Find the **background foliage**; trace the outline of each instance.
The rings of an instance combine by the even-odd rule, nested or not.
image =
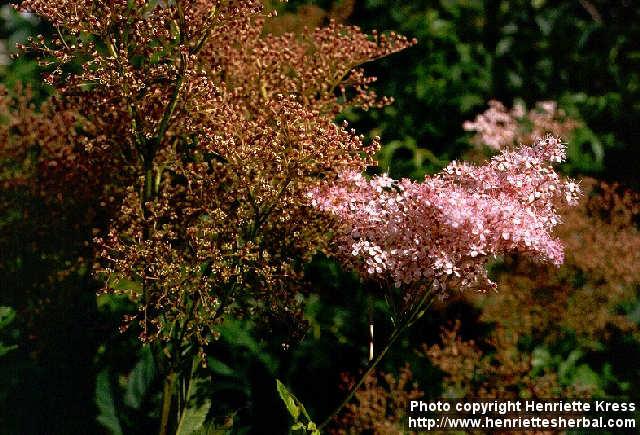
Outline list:
[[[462,130],[462,123],[485,110],[487,100],[498,99],[509,106],[520,100],[531,108],[536,101],[553,100],[582,125],[569,140],[569,160],[564,172],[609,182],[586,181],[587,198],[582,207],[569,215],[561,235],[570,247],[567,264],[558,270],[507,257],[493,266],[500,293],[493,295],[463,294],[441,302],[409,333],[383,362],[382,373],[371,379],[333,429],[388,431],[388,422],[397,422],[398,403],[382,407],[371,398],[468,395],[492,397],[608,396],[629,397],[640,387],[638,282],[638,200],[630,190],[640,188],[636,167],[640,121],[640,52],[632,42],[640,37],[640,8],[631,1],[459,0],[423,1],[379,0],[341,1],[292,1],[280,7],[280,17],[269,25],[274,33],[325,24],[330,19],[356,24],[365,29],[393,30],[419,40],[416,47],[366,66],[378,78],[377,93],[395,97],[397,103],[385,109],[344,113],[362,134],[380,135],[385,146],[379,156],[382,168],[394,176],[419,177],[438,169],[451,159],[473,156],[470,134]],[[156,430],[161,387],[152,358],[130,332],[118,333],[119,320],[132,308],[125,299],[106,295],[95,298],[95,284],[82,269],[51,283],[45,279],[55,270],[63,271],[76,253],[73,233],[63,228],[51,235],[47,253],[30,249],[29,236],[38,230],[38,201],[27,198],[33,219],[22,223],[13,240],[2,241],[0,260],[0,423],[7,433],[148,433]],[[200,433],[229,430],[252,433],[285,433],[290,421],[274,384],[277,377],[292,390],[311,416],[322,420],[340,399],[345,385],[366,362],[369,306],[373,307],[377,338],[387,336],[391,327],[383,304],[364,289],[358,279],[325,258],[316,258],[305,271],[315,291],[305,296],[308,331],[301,341],[287,347],[287,331],[266,331],[250,321],[226,322],[221,341],[213,345],[201,377],[212,380],[193,393],[202,417],[194,416],[195,426],[207,419]],[[5,5],[0,10],[0,79],[11,89],[18,83],[30,84],[37,99],[50,92],[39,80],[36,65],[27,58],[10,61],[12,46],[30,34],[55,32],[30,17],[18,15]],[[12,216],[0,216],[0,225],[13,225]]]

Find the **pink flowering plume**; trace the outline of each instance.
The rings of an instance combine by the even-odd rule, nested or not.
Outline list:
[[[462,127],[467,131],[472,131],[476,133],[472,140],[477,147],[481,148],[485,146],[495,151],[509,147],[519,143],[532,144],[537,139],[547,134],[551,134],[557,137],[568,137],[579,125],[577,121],[567,116],[565,112],[558,108],[556,101],[545,101],[537,102],[534,108],[527,111],[523,104],[518,103],[511,109],[507,109],[501,102],[493,100],[488,103],[489,107],[486,111],[478,115],[474,121],[466,121]]]
[[[561,180],[551,165],[565,159],[565,145],[550,135],[530,146],[522,146],[509,151],[504,150],[484,165],[478,166],[454,161],[436,176],[428,176],[420,183],[406,179],[394,180],[385,175],[368,179],[356,172],[343,173],[335,183],[309,192],[312,203],[319,208],[336,216],[341,225],[337,235],[337,255],[348,265],[367,277],[392,283],[396,286],[417,285],[422,288],[431,287],[442,290],[453,287],[486,289],[495,286],[487,277],[485,265],[494,256],[518,251],[558,264],[564,260],[562,243],[551,235],[552,230],[560,221],[557,209],[562,203],[574,205],[579,195],[579,186],[571,180]]]

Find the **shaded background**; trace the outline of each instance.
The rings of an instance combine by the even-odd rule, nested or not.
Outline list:
[[[344,114],[362,134],[382,136],[381,168],[393,176],[418,178],[438,170],[452,159],[475,157],[469,134],[462,129],[463,122],[484,111],[488,100],[497,99],[510,106],[519,101],[532,108],[537,101],[555,100],[568,115],[582,123],[569,140],[569,160],[562,169],[565,174],[581,178],[587,194],[582,206],[568,215],[560,234],[567,245],[567,263],[559,270],[513,257],[495,262],[491,272],[500,285],[497,295],[459,294],[439,303],[397,344],[347,412],[340,417],[343,428],[380,433],[401,422],[403,401],[410,397],[602,397],[637,398],[640,385],[640,337],[638,200],[634,190],[640,189],[638,171],[640,120],[640,52],[632,42],[640,39],[640,7],[632,1],[574,0],[462,1],[343,0],[339,1],[289,1],[268,28],[272,32],[295,31],[336,20],[370,29],[393,30],[420,41],[415,47],[366,66],[380,80],[374,85],[378,93],[395,97],[395,104],[382,110]],[[80,230],[65,228],[48,235],[46,248],[32,249],[29,240],[38,235],[38,203],[33,203],[33,220],[17,224],[8,216],[0,216],[0,225],[15,225],[14,236],[0,245],[0,433],[147,433],[156,431],[161,388],[152,360],[136,340],[134,332],[118,333],[120,318],[133,307],[114,296],[95,297],[95,284],[84,270],[51,284],[49,277],[71,260]],[[360,281],[327,258],[317,258],[307,269],[313,291],[306,296],[309,329],[303,340],[285,350],[286,323],[264,331],[248,321],[225,322],[221,341],[209,348],[213,412],[223,423],[233,418],[235,432],[286,433],[287,415],[275,392],[275,377],[289,385],[316,420],[322,420],[340,400],[348,382],[367,361],[368,306],[373,305],[377,337],[386,337],[391,327],[383,302],[363,289]],[[51,34],[51,29],[5,5],[0,10],[0,80],[11,89],[19,83],[31,84],[37,99],[45,98],[49,90],[41,86],[36,65],[29,58],[9,59],[15,43],[37,33]]]

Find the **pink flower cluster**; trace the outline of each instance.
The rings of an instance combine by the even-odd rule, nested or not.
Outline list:
[[[562,243],[550,234],[560,220],[556,209],[561,203],[576,204],[579,194],[579,186],[571,180],[561,180],[551,165],[565,159],[565,144],[550,136],[537,142],[532,146],[522,146],[511,151],[503,151],[483,166],[475,166],[454,161],[439,174],[427,177],[420,183],[405,179],[397,181],[383,175],[368,179],[358,173],[345,173],[335,183],[308,193],[313,205],[336,216],[343,225],[337,235],[337,254],[348,266],[373,279],[390,280],[398,287],[412,284],[431,285],[438,289],[472,287],[481,289],[494,286],[487,276],[485,265],[490,258],[510,252],[522,252],[559,264],[564,260]]]
[[[477,135],[474,141],[477,145],[485,145],[494,150],[499,150],[511,145],[515,142],[518,135],[519,125],[518,119],[524,115],[524,108],[518,105],[510,112],[507,111],[504,105],[500,102],[493,100],[488,102],[489,108],[483,113],[478,115],[474,121],[467,121],[463,124],[463,128],[467,131],[476,131]]]
[[[552,134],[557,137],[568,137],[578,126],[578,122],[572,119],[553,101],[545,101],[537,102],[534,108],[528,111],[522,103],[516,104],[510,111],[499,101],[492,100],[488,103],[489,107],[485,112],[478,115],[474,121],[467,121],[463,124],[463,128],[468,131],[475,131],[476,135],[472,138],[472,142],[478,147],[485,146],[494,150],[500,150],[519,143],[531,144],[537,139],[547,134]]]

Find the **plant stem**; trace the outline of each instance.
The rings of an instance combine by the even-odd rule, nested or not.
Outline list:
[[[163,395],[162,409],[160,430],[158,435],[167,435],[168,433],[169,420],[172,403],[173,392],[175,383],[176,377],[175,373],[170,372],[164,380]]]
[[[400,334],[398,333],[400,329],[396,329],[385,346],[375,359],[371,360],[362,376],[360,377],[358,382],[352,387],[345,398],[330,416],[329,416],[320,424],[319,429],[324,428],[351,400],[360,387],[382,359]]]
[[[406,317],[393,331],[385,346],[377,356],[368,363],[364,372],[356,383],[352,386],[344,400],[340,404],[317,428],[321,430],[330,423],[333,418],[351,401],[357,391],[362,385],[366,379],[373,371],[395,342],[402,334],[406,330],[418,320],[424,312],[430,306],[434,299],[432,291],[427,291],[420,301]]]

